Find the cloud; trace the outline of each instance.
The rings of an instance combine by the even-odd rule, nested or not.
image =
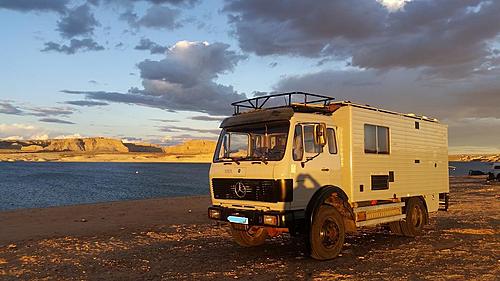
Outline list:
[[[45,12],[53,12],[64,13],[66,10],[66,6],[69,0],[2,0],[0,3],[0,8],[8,9],[17,11],[26,12],[36,11]]]
[[[150,120],[159,122],[168,123],[173,123],[180,122],[180,120],[168,119],[150,119]]]
[[[0,113],[6,114],[19,115],[25,115],[42,117],[59,116],[66,116],[70,115],[74,113],[75,109],[68,107],[48,107],[40,106],[18,105],[12,102],[8,101],[0,101]]]
[[[73,108],[65,107],[29,107],[31,108],[27,108],[31,111],[27,114],[40,117],[53,116],[65,116],[73,114],[75,110]]]
[[[203,121],[215,121],[219,122],[226,118],[227,117],[222,117],[206,116],[194,116],[189,119]]]
[[[17,115],[22,115],[24,112],[16,106],[12,104],[7,101],[1,101],[0,104],[0,113],[6,114]]]
[[[6,124],[2,123],[0,126],[0,139],[33,139],[37,136],[46,134],[46,131],[29,124],[21,124],[17,123],[11,124]]]
[[[71,10],[63,17],[57,22],[57,29],[60,33],[62,37],[68,38],[72,38],[76,36],[85,36],[92,35],[95,27],[99,26],[100,24],[95,18],[93,14],[91,13],[89,5],[84,4]]]
[[[363,1],[354,6],[349,0],[333,1],[324,0],[311,2],[295,1],[241,1],[227,1],[224,9],[234,30],[234,34],[243,50],[262,56],[271,55],[295,55],[313,58],[333,58],[346,61],[356,67],[383,70],[398,68],[421,69],[424,74],[448,78],[462,78],[479,68],[495,61],[492,40],[497,42],[500,31],[500,25],[491,23],[496,21],[500,10],[500,2],[475,0],[457,1],[453,0],[433,1],[428,0],[407,2],[403,8],[392,12],[376,1]]]
[[[67,101],[64,103],[77,106],[84,106],[88,107],[97,106],[102,106],[109,105],[108,103],[104,102],[95,101],[87,100],[78,100],[74,101]]]
[[[68,54],[74,54],[81,51],[97,51],[104,50],[104,47],[100,45],[92,39],[88,38],[84,39],[71,39],[69,45],[63,45],[53,42],[49,42],[45,43],[45,48],[40,51],[45,52],[53,51]]]
[[[149,50],[151,54],[161,54],[165,53],[168,49],[168,47],[164,46],[162,46],[146,38],[142,38],[137,46],[134,47],[135,50]]]
[[[69,121],[56,118],[43,118],[39,119],[39,121],[44,122],[52,123],[67,124],[76,124],[74,123]]]
[[[63,90],[64,93],[85,95],[87,99],[140,105],[168,110],[178,110],[202,112],[212,115],[228,115],[232,112],[228,104],[237,100],[244,99],[246,95],[237,93],[232,87],[219,84],[215,82],[219,75],[232,71],[236,64],[247,57],[230,50],[229,45],[221,43],[215,43],[179,41],[172,47],[167,50],[164,59],[158,61],[150,60],[141,61],[138,65],[141,74],[143,89],[132,88],[126,93],[98,91],[79,91]]]
[[[199,129],[190,127],[172,126],[162,126],[161,128],[160,126],[160,131],[165,132],[193,132],[205,134],[213,134],[217,135],[220,133],[220,129]]]
[[[130,9],[128,10],[120,16],[121,19],[127,21],[131,27],[136,28],[144,27],[148,28],[152,28],[172,30],[183,26],[179,21],[180,14],[180,10],[167,7],[155,5],[150,7],[142,17],[140,17],[134,12]]]
[[[306,91],[335,97],[339,100],[349,100],[356,103],[367,104],[377,107],[405,113],[414,113],[437,118],[445,124],[449,124],[450,146],[476,146],[485,148],[498,147],[500,136],[500,112],[498,108],[500,101],[500,82],[497,78],[499,73],[488,76],[472,77],[468,79],[451,83],[446,80],[435,80],[423,79],[419,70],[403,70],[399,69],[385,72],[371,70],[357,71],[342,71],[328,70],[302,75],[295,75],[284,78],[274,85],[274,89],[281,92],[292,91]]]

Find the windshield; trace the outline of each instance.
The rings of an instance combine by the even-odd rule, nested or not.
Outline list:
[[[249,125],[237,126],[223,129],[221,134],[214,159],[216,162],[221,161],[250,161],[254,160],[267,161],[277,161],[282,159],[285,152],[289,126],[289,122],[270,122],[268,123],[261,123]]]

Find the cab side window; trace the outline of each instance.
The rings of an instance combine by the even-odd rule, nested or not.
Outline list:
[[[293,160],[296,161],[301,161],[303,158],[303,141],[302,126],[300,125],[296,125],[295,128],[293,142]]]
[[[329,151],[330,154],[337,154],[337,145],[335,131],[333,128],[328,128],[327,131],[327,139]]]
[[[311,125],[305,125],[303,126],[304,144],[305,152],[308,153],[321,153],[322,151],[322,146],[318,144],[316,144],[314,134],[315,127],[312,123]]]

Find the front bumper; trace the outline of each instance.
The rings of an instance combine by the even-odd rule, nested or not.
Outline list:
[[[213,220],[221,221],[225,222],[229,222],[228,217],[231,216],[247,218],[249,226],[265,226],[283,228],[295,228],[298,224],[303,222],[305,217],[305,213],[303,210],[283,211],[284,212],[270,211],[244,210],[217,206],[213,206],[208,208],[208,217]],[[266,221],[265,217],[276,217],[276,224],[270,224],[268,218]],[[215,213],[219,214],[217,218],[213,216],[214,212]]]

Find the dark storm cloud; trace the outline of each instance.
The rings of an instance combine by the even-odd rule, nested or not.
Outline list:
[[[491,55],[495,56],[490,44],[490,40],[498,40],[500,25],[496,24],[500,10],[500,1],[465,0],[461,1],[450,0],[436,1],[427,0],[407,2],[403,10],[390,13],[377,1],[362,1],[354,5],[349,1],[315,1],[311,2],[297,1],[242,1],[227,1],[224,10],[228,14],[236,36],[242,49],[260,55],[297,55],[316,58],[334,57],[343,60],[352,61],[352,65],[360,67],[386,70],[399,67],[406,68],[424,67],[423,73],[453,78],[465,77],[476,69],[491,63]]]
[[[387,10],[375,1],[364,1],[354,4],[350,0],[330,1],[326,0],[314,1],[306,1],[294,0],[288,1],[244,0],[236,1],[227,1],[223,11],[229,13],[230,22],[234,25],[237,37],[243,50],[253,52],[259,55],[286,54],[292,54],[316,57],[336,38],[342,38],[346,40],[365,38],[372,34],[382,32],[384,23],[382,19],[387,16]]]
[[[65,120],[54,118],[43,118],[39,119],[39,121],[44,122],[52,123],[67,124],[75,124],[75,123]]]
[[[196,116],[189,118],[193,120],[206,121],[215,121],[219,122],[226,118],[227,117],[222,117],[206,116]]]
[[[75,101],[67,101],[64,103],[77,106],[93,107],[91,106],[102,106],[109,105],[108,103],[104,102],[95,101],[87,100],[77,100]]]
[[[45,48],[40,51],[45,52],[53,51],[68,54],[74,54],[81,51],[97,51],[104,50],[104,47],[100,45],[92,39],[88,38],[84,39],[71,39],[69,45],[60,44],[53,42],[45,42]]]
[[[99,22],[95,18],[90,9],[90,5],[85,4],[75,8],[71,10],[63,17],[57,22],[57,29],[60,33],[62,37],[68,38],[72,38],[76,36],[85,36],[92,35],[95,27],[100,26]]]
[[[62,13],[66,11],[66,6],[69,0],[2,0],[0,3],[0,8],[8,9],[13,10],[24,12],[35,11],[51,11],[55,12]]]
[[[5,114],[18,115],[22,115],[25,113],[20,108],[13,104],[7,101],[0,101],[0,113]]]
[[[95,91],[74,91],[64,90],[65,93],[85,95],[88,99],[141,105],[168,110],[180,110],[202,112],[212,115],[223,115],[230,114],[230,108],[226,105],[231,102],[245,98],[244,94],[237,93],[232,87],[219,84],[214,81],[219,75],[233,70],[236,64],[247,57],[230,50],[229,45],[221,43],[210,44],[202,42],[194,42],[180,41],[167,50],[164,59],[158,61],[148,60],[142,61],[138,65],[143,83],[143,89],[132,88],[126,93]]]
[[[139,17],[134,11],[130,9],[128,10],[120,16],[121,19],[127,21],[131,27],[136,28],[142,27],[162,29],[172,30],[181,27],[182,25],[179,21],[180,14],[180,10],[171,8],[164,6],[155,6],[150,7],[142,17]]]
[[[149,50],[151,54],[161,54],[165,53],[168,48],[169,47],[163,46],[162,46],[146,38],[142,38],[137,46],[134,47],[134,49],[139,50]]]

